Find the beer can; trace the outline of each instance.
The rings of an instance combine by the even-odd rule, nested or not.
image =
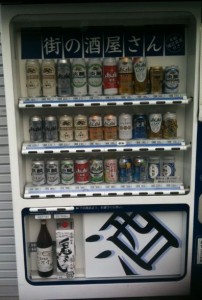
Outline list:
[[[175,164],[175,160],[174,156],[166,156],[162,158],[162,176],[164,177],[168,177],[175,176],[175,170],[176,172]]]
[[[146,115],[138,114],[137,114],[133,116],[133,139],[146,139],[147,137],[147,125],[148,127],[147,117]]]
[[[73,184],[74,182],[74,163],[73,159],[67,158],[63,158],[60,163],[61,177],[61,183],[64,184]]]
[[[102,95],[102,63],[100,58],[90,58],[88,64],[88,77],[87,75],[88,81],[88,94],[93,96]]]
[[[58,141],[58,129],[57,118],[54,116],[46,116],[44,122],[44,127],[45,131],[44,133],[45,141],[48,142],[54,142]]]
[[[117,116],[112,114],[108,114],[104,116],[103,124],[104,126],[104,140],[117,140],[117,132],[118,134],[117,127]]]
[[[75,161],[75,182],[81,184],[85,184],[89,182],[90,180],[90,173],[89,160],[85,158],[77,158]]]
[[[43,140],[43,122],[41,117],[36,115],[37,116],[32,116],[29,120],[29,127],[30,141],[33,142],[42,142]]]
[[[103,164],[103,160],[101,159],[95,158],[97,159],[91,159],[90,162],[90,182],[93,183],[102,183],[104,180],[104,175]]]
[[[163,81],[163,67],[159,66],[155,66],[157,67],[150,67],[150,81],[151,93],[154,94],[160,94],[162,93]]]
[[[117,159],[105,159],[104,162],[104,172],[105,182],[108,183],[117,183],[118,179],[118,166]]]
[[[87,116],[80,114],[79,114],[74,117],[74,128],[75,140],[78,141],[82,142],[88,140],[88,127]]]
[[[119,115],[119,139],[123,140],[127,140],[132,139],[132,117],[131,115],[126,113],[121,113],[123,114]]]
[[[133,162],[133,181],[138,182],[143,182],[147,181],[148,175],[148,163],[146,158],[145,157],[137,156],[138,157],[134,157]]]
[[[89,134],[90,140],[103,140],[103,134],[102,119],[101,115],[96,114],[92,114],[94,115],[89,116],[88,122],[89,126]]]
[[[70,71],[70,61],[67,59],[61,59],[57,61],[57,93],[59,97],[66,96],[70,96],[71,94],[71,90]]]
[[[41,96],[41,68],[40,64],[38,60],[30,59],[29,58],[26,62],[25,68],[26,70],[26,81],[27,93],[28,97],[36,97]]]
[[[33,159],[32,162],[32,168],[31,166],[32,172],[31,171],[32,179],[32,184],[36,186],[38,186],[42,185],[46,183],[45,165],[45,164],[44,160],[37,159]]]
[[[166,66],[164,70],[164,92],[167,93],[178,93],[179,87],[179,68],[180,67],[172,65],[174,66]]]
[[[64,142],[68,142],[73,140],[73,117],[68,115],[64,115],[60,117],[59,118],[59,140]]]
[[[149,114],[149,130],[148,135],[150,139],[161,139],[162,137],[162,114],[158,113],[151,113],[153,114]]]
[[[118,165],[119,181],[122,183],[127,183],[132,182],[132,177],[133,173],[132,162],[131,158],[123,156],[124,157],[119,158]]]
[[[60,183],[60,165],[59,160],[55,159],[50,159],[46,161],[46,168],[47,184],[50,185],[56,185]]]
[[[104,95],[117,95],[118,93],[118,71],[116,59],[112,57],[108,57],[103,59],[103,81]]]
[[[124,57],[119,59],[118,68],[118,77],[119,93],[120,95],[129,94],[133,94],[133,70],[132,59],[127,57]]]
[[[177,122],[177,118],[176,113],[172,113],[168,112],[163,115],[163,127],[162,125],[163,131],[163,138],[168,139],[173,139],[177,137],[177,126],[178,128]]]
[[[149,156],[148,163],[148,178],[150,179],[154,179],[160,176],[160,157],[158,156],[151,156],[150,158]]]
[[[73,95],[76,96],[83,96],[87,95],[87,71],[86,66],[85,59],[81,58],[74,58],[72,62],[72,77]]]
[[[135,57],[133,61],[134,77],[134,93],[139,95],[143,94],[147,94],[148,90],[148,72],[147,61],[146,57]]]
[[[56,96],[56,70],[55,61],[52,59],[46,59],[42,61],[42,84],[43,96],[47,97]]]

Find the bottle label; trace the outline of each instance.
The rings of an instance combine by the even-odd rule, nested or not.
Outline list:
[[[101,87],[102,85],[102,68],[101,64],[92,64],[89,66],[88,73],[88,80],[89,86],[96,87]]]
[[[43,272],[48,272],[52,270],[53,268],[52,248],[52,246],[45,248],[41,248],[37,247],[37,265],[38,271]]]

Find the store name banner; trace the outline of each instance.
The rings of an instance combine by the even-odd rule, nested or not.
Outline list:
[[[160,25],[156,26],[128,27],[93,27],[77,29],[79,28],[42,28],[38,29],[34,28],[28,28],[21,31],[21,59],[48,59],[73,58],[110,57],[121,57],[125,56],[129,57],[150,56],[172,56],[185,55],[185,29],[183,25],[169,26]]]

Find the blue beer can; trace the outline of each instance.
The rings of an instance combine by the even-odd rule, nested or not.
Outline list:
[[[123,183],[127,183],[132,182],[132,160],[128,157],[122,156],[124,157],[119,158],[118,165],[119,182]]]
[[[148,163],[148,178],[151,180],[155,179],[160,176],[160,157],[158,156],[151,156],[150,158],[149,156]]]
[[[133,139],[146,139],[147,137],[147,119],[146,115],[138,114],[137,114],[133,116]]]
[[[139,156],[135,156],[133,160],[133,181],[136,182],[143,182],[147,181],[148,175],[148,163],[147,158]]]

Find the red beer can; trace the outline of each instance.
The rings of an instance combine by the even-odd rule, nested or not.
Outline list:
[[[85,158],[77,158],[75,161],[75,182],[81,184],[85,184],[89,182],[90,180],[90,171],[89,160]]]

